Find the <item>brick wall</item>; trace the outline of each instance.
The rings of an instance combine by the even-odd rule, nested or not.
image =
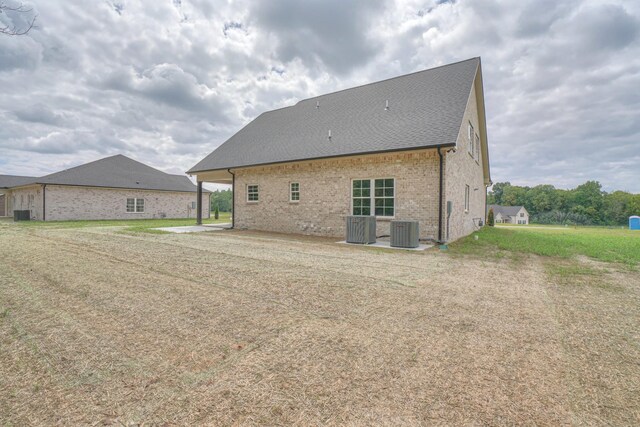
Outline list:
[[[235,203],[235,226],[239,228],[340,237],[344,237],[346,216],[351,213],[351,188],[353,179],[395,178],[395,218],[416,220],[420,222],[420,238],[437,238],[438,196],[439,169],[436,149],[393,153],[300,162],[233,170],[236,174]],[[247,202],[246,188],[251,184],[259,184],[259,203]],[[300,202],[289,202],[289,186],[290,182],[298,182],[300,186]],[[378,235],[389,234],[389,220],[378,220]]]
[[[89,187],[46,185],[46,220],[86,220],[109,219],[143,219],[160,218],[163,212],[167,218],[196,218],[196,210],[190,208],[191,203],[197,200],[196,193],[117,189]],[[144,213],[126,213],[126,204],[127,198],[143,198],[145,202]],[[203,218],[207,218],[209,214],[209,193],[203,193]],[[40,207],[39,215],[43,212]]]
[[[452,201],[453,207],[452,213],[448,220],[448,235],[445,240],[452,241],[469,234],[478,229],[478,220],[485,221],[486,199],[486,188],[484,184],[484,179],[482,163],[482,150],[479,150],[478,156],[472,157],[468,152],[469,143],[468,132],[468,125],[471,121],[476,134],[480,135],[478,120],[477,98],[474,83],[459,132],[456,150],[448,152],[445,156],[445,201]],[[464,207],[465,201],[465,185],[470,187],[469,209],[466,213]],[[446,223],[446,203],[443,215]]]
[[[13,216],[13,210],[29,210],[31,213],[31,220],[42,220],[42,190],[41,185],[32,185],[10,190],[7,194],[9,198],[8,204],[9,208],[7,214],[9,216]]]

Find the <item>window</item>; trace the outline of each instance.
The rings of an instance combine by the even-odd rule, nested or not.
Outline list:
[[[520,213],[519,215],[520,217],[524,217],[524,213]]]
[[[144,199],[142,198],[127,198],[126,207],[126,212],[129,213],[143,213],[144,211]]]
[[[191,202],[191,209],[196,209],[197,207],[197,202],[193,201],[195,202]]]
[[[353,215],[371,215],[371,180],[353,180],[352,189],[352,195]]]
[[[478,134],[476,134],[475,137],[475,159],[478,160],[479,160],[480,144],[480,140]]]
[[[372,212],[375,216],[384,217],[393,217],[395,213],[395,180],[392,178],[380,178],[378,179],[353,180],[352,189],[352,195],[353,215],[372,215]],[[371,193],[372,188],[374,193]]]
[[[259,186],[257,185],[247,185],[247,201],[250,202],[258,202],[259,200]]]
[[[465,185],[465,203],[464,201],[465,212],[468,212],[469,210],[469,205],[470,189],[469,185]]]
[[[298,202],[300,199],[300,187],[299,183],[290,183],[290,201],[293,202]]]
[[[469,121],[468,133],[469,143],[468,148],[468,152],[473,158],[474,150],[474,135],[475,135],[473,126]]]

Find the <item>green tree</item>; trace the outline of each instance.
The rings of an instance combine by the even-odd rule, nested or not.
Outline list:
[[[489,209],[487,223],[490,226],[494,226],[495,224],[494,213],[493,209]]]

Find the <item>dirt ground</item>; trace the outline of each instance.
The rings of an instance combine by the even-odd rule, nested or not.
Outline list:
[[[115,228],[59,229],[0,225],[0,425],[163,424],[256,425],[638,425],[640,419],[640,274],[625,268],[582,260],[588,274],[569,264],[550,267],[548,259],[493,260],[431,251],[419,253],[337,245],[331,240],[235,231],[222,231],[184,235],[126,234]]]

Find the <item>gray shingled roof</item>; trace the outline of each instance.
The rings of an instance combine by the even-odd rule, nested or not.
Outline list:
[[[188,192],[195,192],[197,188],[186,175],[178,175],[168,174],[122,155],[115,155],[35,179],[34,183],[45,184],[70,185],[100,187],[154,190]]]
[[[455,144],[480,60],[475,58],[448,65],[303,100],[292,106],[263,113],[255,119],[188,171],[188,173],[273,163],[379,152],[404,150]],[[385,102],[389,100],[389,110],[385,109]],[[331,140],[327,137],[331,130]]]
[[[507,206],[493,205],[489,205],[488,209],[493,209],[494,215],[496,215],[499,213],[503,216],[508,216],[513,217],[517,215],[519,211],[524,207],[522,206]]]
[[[33,182],[38,178],[34,177],[23,176],[7,175],[0,175],[0,188],[10,188],[14,187],[28,184]]]

